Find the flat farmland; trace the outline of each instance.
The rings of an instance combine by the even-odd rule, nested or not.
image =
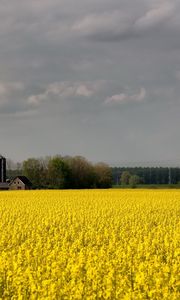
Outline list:
[[[112,190],[36,191],[30,191],[0,192],[0,299],[83,299],[91,300],[100,299],[116,299],[120,300],[131,299],[160,299],[175,300],[179,299],[178,281],[180,261],[179,257],[180,223],[180,191],[176,190]]]

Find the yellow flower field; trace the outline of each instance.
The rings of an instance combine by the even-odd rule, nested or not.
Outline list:
[[[180,297],[178,285],[180,261],[179,257],[180,191],[160,190],[84,190],[80,191],[30,191],[0,192],[0,299],[82,299],[86,300],[105,299],[138,299],[159,299],[176,300]]]

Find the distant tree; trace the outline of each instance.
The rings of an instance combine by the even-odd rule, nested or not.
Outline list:
[[[70,173],[70,169],[66,161],[64,161],[62,157],[58,156],[54,156],[56,157],[51,158],[48,163],[48,183],[50,187],[57,188],[68,188],[69,186]]]
[[[94,171],[92,164],[85,159],[84,157],[80,156],[76,156],[74,157],[66,158],[66,160],[69,166],[71,174],[70,184],[72,188],[80,189],[83,188],[92,188],[94,185],[95,178]]]
[[[137,175],[132,175],[131,177],[130,175],[129,184],[132,188],[135,188],[137,185],[138,184],[140,183],[140,177]]]
[[[23,163],[21,162],[17,162],[16,165],[16,169],[18,170],[22,170],[23,166]]]
[[[23,168],[23,175],[27,176],[28,178],[32,183],[34,187],[41,187],[42,185],[42,174],[44,171],[43,167],[41,163],[38,159],[32,158],[30,158],[26,160],[23,162],[22,170]]]
[[[110,188],[112,185],[112,174],[111,169],[107,164],[103,163],[98,163],[94,165],[95,179],[95,186],[98,188]]]
[[[129,180],[131,176],[130,172],[128,171],[123,171],[123,172],[120,179],[120,183],[123,185],[128,185],[129,184]]]
[[[138,167],[132,168],[126,167],[128,168],[120,167],[114,167],[110,169],[112,169],[113,181],[114,184],[117,184],[117,179],[124,171],[128,171],[130,174],[137,175],[141,178],[141,183],[146,184],[167,184],[170,182],[175,185],[179,180],[180,182],[180,168],[156,167]]]
[[[46,188],[47,188],[49,183],[48,174],[48,165],[51,158],[50,156],[45,156],[47,157],[41,157],[38,159],[41,167],[41,172],[40,177],[41,183],[41,187]]]
[[[12,162],[14,161],[10,159],[6,159],[6,166],[7,170],[12,170],[16,169],[16,163]]]

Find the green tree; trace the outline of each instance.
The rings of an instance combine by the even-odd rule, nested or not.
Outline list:
[[[42,176],[41,178],[43,171],[43,167],[38,159],[33,158],[29,158],[23,162],[23,168],[22,166],[23,171],[23,175],[27,176],[30,181],[32,182],[33,186],[37,187],[41,187],[42,183]]]
[[[48,183],[50,187],[57,188],[67,188],[69,187],[70,169],[67,163],[59,156],[54,156],[56,157],[51,158],[48,163]]]
[[[128,171],[123,171],[121,176],[120,183],[123,185],[128,185],[129,184],[129,180],[131,176],[130,172]]]
[[[140,177],[137,175],[132,175],[131,177],[130,175],[129,184],[132,188],[135,188],[137,185],[138,184],[140,183]]]
[[[112,174],[111,169],[107,164],[103,163],[98,163],[94,165],[95,179],[95,186],[98,188],[110,188],[112,185]]]
[[[66,158],[66,160],[69,166],[71,174],[70,184],[72,188],[80,189],[83,188],[92,188],[94,185],[95,178],[94,174],[94,170],[92,164],[85,159],[85,158],[81,156],[78,156],[74,157]]]

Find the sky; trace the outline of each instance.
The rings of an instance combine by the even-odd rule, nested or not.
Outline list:
[[[180,164],[180,29],[180,1],[176,0],[45,0],[0,0],[0,154],[5,156],[15,161],[21,161],[30,157],[38,157],[57,154],[66,155],[81,155],[94,162],[103,161],[111,164],[144,163],[150,162],[162,164],[171,163]]]

